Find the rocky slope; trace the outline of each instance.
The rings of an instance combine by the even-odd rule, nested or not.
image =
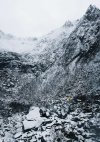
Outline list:
[[[100,10],[94,6],[90,6],[83,17],[79,20],[74,22],[68,22],[63,25],[60,29],[53,31],[47,35],[34,41],[28,41],[22,46],[18,38],[16,43],[16,39],[10,38],[1,32],[0,47],[1,45],[0,60],[0,75],[1,79],[0,84],[0,98],[1,102],[0,109],[0,122],[1,126],[0,133],[0,137],[1,142],[27,142],[25,141],[32,142],[64,142],[68,141],[99,142],[100,140],[100,134],[98,133],[100,130],[100,95],[99,78],[100,70],[99,72],[100,64],[100,20]],[[5,47],[5,43],[10,45],[11,49],[15,43],[17,47],[24,47],[29,45],[30,50],[32,48],[31,52],[25,52],[21,54],[9,51],[4,51]],[[29,111],[30,106],[36,106],[32,107]]]
[[[62,47],[63,44],[66,40],[75,27],[78,21],[76,21],[72,23],[68,21],[60,28],[52,32],[45,36],[36,40],[28,39],[19,39],[12,36],[10,39],[8,35],[7,35],[1,32],[1,36],[0,43],[1,49],[2,49],[0,54],[1,58],[1,66],[0,73],[2,77],[2,80],[0,85],[1,89],[2,98],[1,100],[5,99],[6,96],[7,98],[7,102],[9,103],[12,101],[16,101],[22,103],[30,104],[34,102],[40,103],[41,97],[40,97],[36,94],[35,96],[35,90],[31,89],[31,87],[33,88],[37,88],[37,83],[39,79],[39,75],[40,76],[51,67],[55,63],[57,59],[61,57],[64,52],[63,48]],[[13,50],[17,52],[12,52],[13,47],[14,48],[16,48]],[[26,51],[29,47],[29,51],[27,53]],[[26,89],[30,92],[32,93],[30,94],[28,93]],[[32,49],[31,53],[30,51],[31,47]],[[19,54],[19,50],[20,52],[22,54]],[[24,42],[24,44],[21,43]],[[4,50],[8,49],[7,50],[7,51]]]
[[[26,85],[27,87],[21,89],[20,93],[24,95],[25,94],[29,94],[30,97],[35,95],[36,96],[41,99],[41,95],[43,100],[48,99],[56,98],[59,96],[72,95],[70,96],[77,94],[81,95],[88,94],[92,94],[99,93],[99,63],[99,57],[100,51],[99,53],[100,41],[100,10],[93,6],[90,6],[85,14],[76,25],[71,33],[60,42],[58,44],[56,49],[56,45],[55,48],[57,52],[51,48],[52,51],[48,51],[47,47],[47,52],[43,52],[43,55],[40,54],[39,60],[35,62],[38,63],[42,63],[42,64],[46,70],[42,73],[40,74],[36,80],[37,81],[33,80],[30,82],[31,83]]]

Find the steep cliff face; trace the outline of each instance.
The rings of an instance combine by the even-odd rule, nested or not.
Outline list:
[[[74,21],[76,22],[73,24],[71,22],[67,22],[59,29],[52,32],[38,41],[37,45],[36,43],[37,48],[41,48],[41,52],[39,52],[36,54],[35,55],[33,50],[31,53],[25,55],[28,60],[33,64],[41,64],[43,68],[43,69],[36,78],[36,79],[33,80],[24,87],[26,88],[25,91],[23,86],[19,92],[21,95],[22,93],[24,97],[26,93],[27,94],[31,97],[27,99],[30,101],[34,100],[33,101],[34,103],[38,102],[41,103],[42,101],[46,101],[46,99],[50,100],[50,96],[53,97],[58,93],[61,87],[62,86],[63,86],[65,79],[64,80],[66,72],[62,65],[62,58],[65,52],[64,43],[66,43],[67,40],[71,33],[75,28],[78,23],[78,21]],[[34,98],[36,99],[33,100],[33,97]],[[39,70],[36,71],[39,72]]]
[[[68,81],[66,84],[66,89],[68,84],[71,86],[72,85],[73,87],[73,92],[77,92],[77,91],[81,94],[85,94],[89,93],[90,94],[97,91],[99,86],[99,79],[98,77],[100,72],[99,71],[100,63],[99,65],[100,47],[100,10],[93,6],[90,6],[87,11],[86,13],[80,21],[77,27],[73,33],[72,33],[68,39],[68,40],[65,45],[66,50],[65,53],[65,60],[66,68],[68,65],[69,69],[69,74],[71,78],[70,79],[71,85],[70,85]],[[72,72],[72,76],[71,74]]]
[[[100,10],[98,9],[94,6],[90,6],[83,17],[80,20],[73,29],[70,34],[61,41],[56,46],[60,48],[53,48],[55,49],[57,49],[55,53],[56,53],[54,57],[56,57],[58,52],[60,53],[60,56],[53,61],[55,62],[51,62],[51,65],[48,64],[50,60],[51,54],[53,57],[53,53],[54,49],[50,47],[52,52],[51,53],[48,49],[50,48],[47,48],[47,52],[43,52],[43,56],[40,56],[40,58],[39,62],[42,62],[44,66],[45,64],[44,64],[47,60],[48,68],[41,74],[40,74],[36,80],[32,80],[32,81],[24,87],[27,89],[22,88],[20,93],[26,95],[24,94],[29,94],[31,101],[34,96],[38,96],[38,100],[42,96],[43,101],[49,99],[56,98],[59,96],[71,95],[80,94],[84,95],[85,94],[90,94],[95,93],[99,91],[99,69],[100,63],[99,65],[100,43]],[[41,59],[43,58],[44,60]],[[55,43],[54,46],[55,47]]]

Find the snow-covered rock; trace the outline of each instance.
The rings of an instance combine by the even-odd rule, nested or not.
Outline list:
[[[24,131],[29,130],[33,128],[36,129],[37,128],[42,124],[43,120],[42,118],[38,118],[40,119],[36,118],[38,119],[36,120],[31,121],[25,120],[23,122]]]
[[[32,107],[29,112],[26,116],[25,120],[23,122],[23,126],[25,131],[30,129],[35,128],[35,129],[39,127],[40,127],[40,125],[44,122],[46,118],[40,116],[40,109],[37,107]]]
[[[14,137],[16,139],[20,137],[21,137],[22,133],[23,132],[19,132],[15,134]]]
[[[29,121],[34,120],[38,120],[40,117],[40,109],[37,107],[32,107],[28,114],[27,113],[26,119]]]

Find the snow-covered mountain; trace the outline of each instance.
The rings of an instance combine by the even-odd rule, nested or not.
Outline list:
[[[97,133],[100,129],[99,114],[100,106],[100,80],[99,76],[100,72],[100,10],[94,6],[91,5],[81,19],[73,22],[68,21],[60,28],[53,31],[47,35],[36,39],[22,39],[7,35],[0,31],[0,49],[2,49],[0,53],[0,75],[1,79],[0,84],[0,96],[1,104],[0,108],[2,116],[8,117],[10,121],[16,122],[16,117],[18,117],[18,121],[16,125],[18,125],[18,130],[11,125],[11,129],[9,133],[12,141],[28,140],[29,142],[34,141],[50,142],[81,141],[86,141],[84,142],[92,141],[96,141],[95,142],[100,140],[100,135]],[[26,112],[32,105],[40,107],[44,107],[49,110],[42,109],[39,113],[39,108],[32,107],[28,115],[23,115],[20,111]],[[31,117],[30,114],[34,115],[35,110],[37,110],[38,114],[37,120],[33,120],[34,117]],[[2,123],[2,128],[5,132],[6,137],[8,137],[4,126]],[[45,141],[46,133],[49,137]],[[16,132],[13,134],[12,130]],[[49,139],[51,136],[52,140]],[[18,113],[14,115],[13,113]],[[42,117],[40,114],[41,111]],[[0,137],[3,139],[3,136]],[[48,133],[48,129],[50,130]],[[53,133],[52,135],[51,130]],[[18,131],[19,129],[20,133]]]
[[[91,85],[91,91],[98,88],[93,89],[94,84],[93,82],[93,86],[91,82],[93,80],[92,75],[94,69],[99,68],[99,64],[95,64],[95,62],[99,62],[99,36],[100,10],[94,6],[90,6],[85,14],[81,19],[74,22],[67,22],[60,28],[53,31],[47,35],[38,39],[33,40],[27,39],[19,39],[12,36],[5,35],[2,31],[1,33],[0,44],[1,49],[8,50],[9,48],[9,52],[5,51],[1,52],[1,77],[2,75],[2,70],[6,70],[9,79],[9,73],[14,76],[15,80],[14,81],[15,85],[11,89],[13,93],[11,94],[17,93],[20,100],[24,102],[24,97],[30,99],[25,101],[28,103],[33,100],[34,96],[37,98],[37,102],[40,98],[41,101],[41,95],[44,100],[48,98],[56,97],[64,95],[74,93],[77,89],[79,92],[79,86],[85,85],[86,87]],[[22,48],[24,52],[19,54],[11,51],[16,51]],[[84,85],[85,79],[83,69],[87,77],[89,77]],[[87,76],[89,75],[87,72],[91,72],[91,76]],[[1,86],[2,90],[3,83],[1,81]],[[29,47],[29,51],[27,53],[26,51]],[[4,78],[5,82],[6,82],[6,76]],[[96,84],[97,80],[94,80],[95,84]],[[93,74],[97,74],[97,72]],[[23,96],[22,99],[20,97]],[[16,101],[16,96],[15,99]]]
[[[46,39],[41,42],[40,43],[39,41],[41,49],[43,46],[43,53],[41,50],[41,54],[38,55],[40,56],[34,56],[32,52],[25,57],[32,55],[32,64],[38,64],[39,68],[37,71],[38,73],[38,77],[36,80],[32,80],[29,85],[26,85],[25,90],[23,87],[20,93],[23,94],[24,90],[28,93],[25,94],[30,94],[30,99],[33,94],[36,94],[34,95],[41,99],[41,95],[43,99],[43,100],[49,98],[61,96],[65,96],[67,94],[71,95],[75,93],[76,92],[82,93],[95,92],[97,89],[98,83],[98,79],[96,79],[98,75],[99,64],[95,64],[97,62],[99,63],[99,50],[100,40],[99,42],[100,36],[100,27],[99,29],[100,21],[100,10],[98,9],[94,6],[90,6],[85,14],[74,27],[72,26],[68,26],[67,29],[65,36],[57,36],[57,40],[53,39],[52,39],[50,43],[50,37],[44,38]],[[31,88],[31,91],[27,88]],[[84,88],[83,92],[81,88]],[[95,79],[92,77],[93,75]]]

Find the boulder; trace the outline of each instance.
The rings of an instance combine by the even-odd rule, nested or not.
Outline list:
[[[40,113],[41,117],[46,117],[46,118],[50,117],[50,113],[49,110],[48,111],[45,107],[41,107],[43,108],[40,108]]]
[[[26,115],[26,119],[30,121],[34,120],[38,120],[36,119],[40,118],[40,109],[37,107],[32,107],[28,114]]]
[[[31,121],[25,120],[23,122],[23,126],[25,131],[28,130],[32,129],[33,128],[37,128],[42,124],[43,120],[42,118],[37,118],[39,119]]]
[[[23,126],[25,131],[33,128],[36,129],[44,122],[45,122],[45,120],[46,118],[40,116],[40,109],[37,107],[32,107],[29,112],[26,116],[25,120],[23,122]]]
[[[22,136],[22,132],[19,132],[15,134],[14,137],[16,139]]]

